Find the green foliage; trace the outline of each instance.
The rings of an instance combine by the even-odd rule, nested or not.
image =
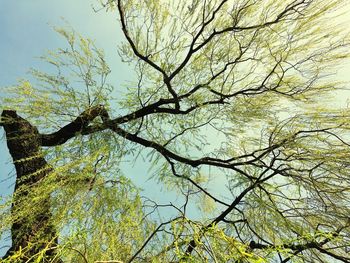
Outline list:
[[[54,67],[46,72],[32,70],[33,82],[24,79],[16,86],[7,88],[1,102],[2,107],[16,110],[37,127],[41,133],[50,133],[79,117],[83,111],[102,104],[111,117],[99,116],[83,127],[64,144],[46,148],[42,152],[53,171],[36,185],[24,186],[14,193],[29,192],[15,213],[9,213],[10,200],[1,207],[2,232],[20,218],[31,218],[43,208],[35,205],[50,199],[52,215],[51,222],[58,230],[58,256],[65,262],[91,262],[114,260],[125,262],[326,262],[330,259],[350,260],[345,249],[349,247],[349,211],[350,184],[349,111],[330,104],[332,92],[339,90],[343,84],[330,76],[349,55],[349,31],[337,22],[338,10],[346,1],[297,0],[283,1],[220,0],[167,1],[108,0],[100,1],[105,9],[118,11],[125,40],[120,46],[119,53],[123,61],[133,65],[138,78],[127,83],[125,93],[117,99],[106,78],[111,73],[103,54],[93,43],[75,32],[58,28],[57,32],[67,40],[67,47],[50,52],[42,58]],[[158,184],[177,194],[179,203],[162,204],[140,197],[140,191],[121,170],[121,163],[128,158],[143,159],[151,164],[151,171]],[[24,248],[9,259],[12,263],[28,248]],[[201,212],[192,217],[188,211],[198,208]],[[37,254],[34,259],[40,263],[44,254]]]

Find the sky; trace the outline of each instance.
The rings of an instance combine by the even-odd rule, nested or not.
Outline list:
[[[121,62],[118,56],[116,48],[122,36],[117,23],[117,15],[112,13],[107,13],[103,10],[95,13],[91,5],[97,6],[97,1],[85,0],[30,0],[18,0],[14,1],[0,0],[0,87],[14,85],[21,78],[28,76],[27,73],[30,67],[43,69],[45,65],[37,58],[48,50],[57,48],[65,45],[64,41],[53,29],[54,26],[66,26],[67,24],[84,36],[88,37],[96,41],[97,46],[105,50],[107,61],[110,65],[113,71],[113,76],[109,79],[117,87],[126,79],[132,77],[130,69]],[[14,185],[14,177],[8,177],[14,174],[11,158],[8,152],[4,138],[4,131],[0,129],[0,149],[0,196],[5,196],[12,193]],[[130,167],[132,174],[144,173],[144,169],[140,167]],[[0,240],[0,257],[6,250],[6,248],[1,248],[9,244],[3,240]],[[144,179],[146,186],[147,184],[146,179]]]
[[[117,46],[124,37],[118,25],[116,14],[102,10],[96,13],[92,7],[99,8],[96,0],[18,0],[14,1],[0,0],[0,87],[15,85],[21,78],[29,77],[28,69],[33,68],[44,70],[46,65],[38,57],[42,55],[47,51],[66,46],[65,40],[54,31],[53,27],[69,26],[84,36],[93,39],[97,47],[105,51],[106,60],[113,73],[108,79],[118,90],[122,83],[127,80],[133,79],[132,71],[127,65],[122,63],[117,52]],[[178,200],[176,194],[159,187],[155,188],[156,182],[149,177],[148,170],[148,165],[140,161],[135,164],[125,163],[123,172],[129,175],[135,184],[144,189],[142,194],[164,204]],[[0,127],[0,165],[0,198],[12,194],[14,186],[14,167],[4,139],[4,131]],[[0,258],[6,251],[9,243],[0,237]]]
[[[104,11],[94,12],[92,5],[98,7],[97,1],[89,0],[18,0],[14,1],[0,0],[0,87],[16,84],[19,79],[26,76],[30,67],[43,69],[45,65],[37,58],[46,51],[60,47],[65,44],[61,37],[53,30],[53,26],[64,26],[68,24],[81,34],[95,40],[97,46],[105,50],[107,61],[111,67],[113,74],[110,80],[117,88],[124,81],[133,77],[132,73],[127,65],[123,64],[118,56],[117,45],[123,37],[118,24],[116,14]],[[0,196],[10,194],[13,190],[13,179],[6,179],[14,172],[4,138],[0,142]],[[154,182],[148,180],[147,176],[139,177],[138,182],[148,194],[157,195],[153,188]],[[134,166],[129,166],[128,172],[137,175],[144,175],[146,170],[144,165],[139,164]],[[350,80],[350,62],[338,72],[338,77],[343,80]],[[337,104],[344,105],[350,96],[346,92],[337,94]],[[0,256],[5,250],[1,248],[7,244],[0,239]],[[0,128],[0,137],[4,137],[4,132]],[[350,19],[350,10],[347,10],[347,19]],[[169,194],[168,201],[175,197]]]

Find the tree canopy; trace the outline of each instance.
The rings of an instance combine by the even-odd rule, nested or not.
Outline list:
[[[50,66],[47,71],[31,70],[33,80],[22,80],[15,86],[4,88],[1,100],[1,125],[6,133],[6,141],[16,169],[15,193],[1,208],[1,234],[11,229],[12,245],[1,262],[285,262],[349,262],[350,236],[350,117],[348,108],[337,108],[330,97],[336,92],[346,88],[346,84],[336,79],[334,74],[349,56],[349,29],[338,20],[347,1],[295,0],[276,1],[272,0],[151,0],[147,1],[125,0],[101,0],[99,12],[104,10],[118,14],[119,24],[125,38],[118,50],[121,59],[135,71],[135,78],[126,83],[124,88],[115,86],[107,80],[112,73],[101,50],[90,40],[71,29],[55,28],[67,41],[67,46],[48,52],[42,57]],[[179,196],[180,203],[160,203],[144,196],[128,175],[122,172],[121,165],[126,158],[142,159],[151,166],[150,172],[157,182]],[[220,191],[210,188],[212,181],[220,185]],[[194,217],[191,204],[197,205]]]

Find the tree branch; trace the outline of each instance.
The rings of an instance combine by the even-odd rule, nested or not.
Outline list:
[[[74,137],[78,134],[82,134],[85,128],[87,128],[91,121],[93,121],[96,117],[100,117],[105,124],[109,120],[109,116],[107,110],[101,105],[97,105],[99,106],[92,107],[86,110],[82,113],[74,120],[70,123],[66,125],[59,130],[53,133],[49,134],[40,134],[41,146],[52,146],[59,145],[64,143],[68,140]]]

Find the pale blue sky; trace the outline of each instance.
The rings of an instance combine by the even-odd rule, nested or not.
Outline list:
[[[98,7],[95,0],[52,0],[48,1],[44,0],[22,0],[10,1],[0,0],[0,56],[1,60],[0,65],[0,87],[16,84],[17,80],[24,77],[28,77],[27,73],[28,69],[32,67],[44,70],[46,65],[37,58],[48,50],[65,46],[64,40],[53,30],[53,26],[64,26],[68,23],[73,28],[85,36],[89,37],[96,41],[97,46],[105,50],[107,60],[112,68],[113,73],[109,79],[117,89],[124,80],[132,77],[132,73],[126,65],[122,64],[118,56],[116,48],[118,43],[122,37],[117,23],[117,16],[112,13],[107,13],[103,10],[97,13],[93,11],[91,5],[93,4]],[[0,153],[1,180],[7,173],[7,166],[2,165],[8,159],[6,146],[2,140],[0,148]],[[4,192],[4,186],[0,183],[0,193]],[[4,134],[1,128],[0,135]]]
[[[103,10],[97,13],[92,10],[91,3],[97,7],[97,1],[89,0],[18,0],[14,1],[0,0],[0,87],[16,84],[17,80],[24,77],[28,77],[27,72],[30,67],[38,68],[44,70],[45,65],[37,58],[47,50],[65,46],[64,40],[53,30],[53,26],[63,26],[68,22],[70,26],[83,35],[91,38],[96,41],[96,45],[105,50],[107,61],[111,66],[113,73],[109,80],[117,87],[125,80],[132,77],[132,73],[127,66],[122,64],[118,56],[116,46],[122,37],[117,22],[117,16],[112,13],[107,13]],[[4,140],[0,140],[0,197],[13,192],[14,176],[9,180],[6,179],[13,168],[9,154]],[[136,175],[145,174],[145,167],[143,166],[130,167],[129,172]],[[2,247],[9,244],[0,239],[0,257],[7,250]],[[144,184],[147,178],[139,176],[139,184]],[[0,129],[0,138],[4,135],[3,129]]]
[[[96,41],[98,46],[105,49],[109,61],[113,68],[120,70],[120,76],[128,76],[127,68],[124,67],[125,72],[122,71],[123,66],[120,62],[115,48],[120,37],[120,32],[117,26],[115,14],[107,13],[103,11],[95,13],[91,7],[91,3],[96,3],[96,1],[86,0],[76,0],[72,1],[66,0],[31,0],[33,1],[24,0],[10,1],[0,0],[0,35],[1,39],[0,44],[0,87],[16,84],[17,80],[24,77],[28,77],[27,72],[30,67],[39,68],[43,70],[46,65],[37,58],[47,50],[54,49],[64,45],[63,39],[53,30],[53,26],[60,26],[65,25],[66,21],[75,29],[85,35],[90,37]],[[2,140],[0,146],[0,180],[4,179],[7,175],[12,166],[4,164],[9,160],[8,152],[4,140]],[[8,187],[8,183],[0,182],[0,193],[11,191]],[[116,86],[120,85],[118,74],[114,74],[113,82],[117,82]],[[1,128],[0,136],[4,136]]]
[[[0,0],[0,87],[15,84],[18,79],[26,76],[26,73],[30,67],[44,69],[45,65],[37,57],[43,54],[46,50],[53,49],[60,47],[64,44],[63,40],[53,31],[52,26],[64,26],[66,20],[73,28],[82,34],[95,40],[98,47],[105,49],[107,61],[110,65],[113,73],[110,79],[116,88],[125,80],[133,77],[132,73],[126,65],[122,64],[118,56],[116,47],[122,36],[117,21],[117,16],[112,13],[107,13],[103,10],[97,13],[94,12],[91,6],[93,3],[97,7],[96,0],[4,0]],[[13,180],[3,180],[7,178],[12,167],[6,145],[4,140],[0,140],[0,196],[11,192],[13,188]],[[154,189],[154,183],[147,181],[145,165],[130,166],[128,173],[137,175],[139,184],[142,184],[148,194],[155,196],[160,192]],[[338,74],[340,78],[350,80],[350,64],[347,64]],[[339,103],[344,104],[346,99],[349,97],[345,92],[339,95]],[[5,243],[0,241],[0,256],[5,250],[1,248]],[[164,202],[171,200],[162,195]],[[3,130],[0,128],[0,136],[3,136]]]
[[[29,77],[27,73],[30,68],[36,68],[45,71],[46,64],[37,58],[46,51],[66,46],[66,42],[53,30],[53,26],[64,26],[68,24],[75,30],[84,36],[93,39],[98,47],[104,49],[107,62],[110,66],[112,71],[109,81],[118,91],[124,81],[133,79],[133,72],[127,65],[122,63],[117,52],[117,46],[123,38],[117,20],[117,15],[103,10],[96,13],[92,8],[92,4],[97,7],[97,0],[18,0],[14,1],[0,0],[0,87],[14,85],[21,78]],[[148,164],[138,160],[135,165],[128,163],[123,164],[124,171],[136,184],[144,189],[143,194],[163,204],[182,202],[175,194],[156,186],[154,179],[149,181]],[[5,196],[12,193],[14,185],[14,169],[7,149],[5,140],[0,140],[0,197]],[[0,257],[5,253],[9,244],[0,238]],[[3,129],[0,129],[0,137],[4,136]],[[9,180],[9,174],[12,175]]]
[[[127,65],[122,63],[117,52],[117,46],[123,38],[117,19],[116,14],[102,10],[96,13],[92,8],[92,4],[98,8],[97,0],[30,0],[20,0],[12,1],[0,0],[0,34],[1,38],[0,45],[0,87],[16,84],[17,80],[24,77],[28,77],[27,72],[30,67],[38,68],[44,71],[46,65],[37,58],[46,51],[67,45],[63,39],[53,30],[53,26],[64,26],[68,23],[74,29],[86,37],[93,39],[98,47],[104,49],[107,62],[110,66],[112,71],[109,81],[118,90],[122,90],[121,85],[124,81],[134,79],[133,72]],[[168,202],[176,197],[168,192],[166,196],[158,194],[160,189],[155,190],[154,181],[149,180],[148,165],[140,161],[133,166],[128,164],[123,165],[125,171],[138,185],[145,189],[144,194],[155,199],[161,198],[163,203]],[[0,143],[0,180],[5,179],[12,168],[10,157],[4,139]],[[13,192],[14,176],[12,180],[0,181],[0,196]],[[0,136],[3,136],[3,130],[0,128]]]

